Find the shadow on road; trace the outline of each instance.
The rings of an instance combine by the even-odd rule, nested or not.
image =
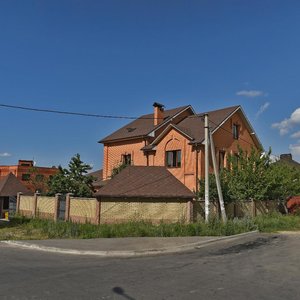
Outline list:
[[[126,299],[131,300],[135,300],[135,299],[126,294],[124,290],[120,287],[115,287],[113,288],[112,289],[112,290],[114,293],[119,295],[125,298]]]

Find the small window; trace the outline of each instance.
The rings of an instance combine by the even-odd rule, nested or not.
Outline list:
[[[30,179],[30,174],[22,174],[22,181],[29,181]]]
[[[122,156],[122,160],[123,164],[127,165],[131,165],[131,154],[125,154],[123,155]]]
[[[233,138],[237,140],[239,137],[239,133],[240,125],[236,124],[233,124]]]
[[[170,168],[177,168],[181,167],[181,150],[176,150],[174,151],[166,151],[166,166]]]

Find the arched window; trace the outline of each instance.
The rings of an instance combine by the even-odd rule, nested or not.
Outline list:
[[[176,139],[172,139],[166,144],[165,151],[165,165],[169,168],[180,168],[181,166],[181,143],[180,141]]]

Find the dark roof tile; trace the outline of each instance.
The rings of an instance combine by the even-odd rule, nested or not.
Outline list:
[[[16,176],[11,173],[0,180],[0,196],[7,197],[12,196],[16,196],[18,192],[22,192],[24,194],[29,194],[27,195],[34,194],[22,184],[20,180],[16,178]]]
[[[169,172],[165,167],[139,166],[128,166],[118,174],[111,179],[108,183],[95,194],[97,197],[128,198],[136,198],[140,197],[145,198],[171,198],[190,199],[194,198],[194,194],[182,183]]]
[[[98,142],[103,143],[111,141],[138,137],[142,137],[147,135],[153,130],[159,126],[161,126],[161,124],[154,126],[154,114],[148,114],[140,117],[128,124],[119,129],[103,139]],[[168,120],[180,112],[191,106],[187,105],[189,106],[184,106],[164,111],[165,121],[166,124]]]
[[[176,125],[177,128],[184,132],[188,135],[194,138],[193,142],[197,143],[203,142],[204,138],[204,120],[203,115],[206,113],[201,113],[196,115],[190,116],[186,118]],[[209,116],[210,126],[212,131],[218,126],[236,110],[241,106],[233,106],[226,108],[207,112]]]

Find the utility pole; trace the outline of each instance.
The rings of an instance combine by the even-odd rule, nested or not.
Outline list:
[[[217,167],[215,151],[213,138],[212,135],[211,130],[209,130],[209,134],[211,150],[213,165],[215,176],[216,183],[217,187],[219,201],[221,212],[222,219],[224,223],[227,221],[226,213],[224,203],[221,186],[220,181],[219,172]]]
[[[207,112],[204,116],[204,120],[205,140],[205,222],[207,223],[209,220],[209,131],[208,120],[208,116]]]

